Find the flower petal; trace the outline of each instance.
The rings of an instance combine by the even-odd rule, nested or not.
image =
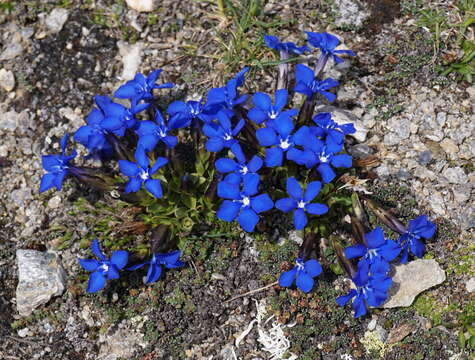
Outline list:
[[[297,207],[297,203],[294,199],[290,198],[284,198],[276,201],[275,206],[278,209],[284,212],[285,213],[287,213]]]
[[[140,178],[136,177],[133,177],[129,179],[125,186],[125,193],[128,193],[135,192],[139,191],[142,185],[142,181]]]
[[[329,209],[326,205],[318,203],[311,203],[305,205],[305,210],[309,213],[315,215],[322,215],[327,213]]]
[[[310,259],[304,263],[304,269],[306,273],[312,277],[315,277],[321,274],[323,270],[320,264],[317,260],[313,259]]]
[[[41,193],[48,190],[53,187],[55,186],[55,179],[56,175],[52,173],[47,173],[42,176],[40,186],[39,192]]]
[[[346,295],[340,296],[336,298],[336,301],[339,306],[345,306],[348,302],[350,300],[355,296],[356,296],[356,291],[355,289],[351,289],[349,293]]]
[[[321,187],[321,183],[318,181],[315,181],[311,182],[307,185],[305,193],[303,198],[304,202],[310,202],[317,196],[320,191]]]
[[[275,145],[278,143],[278,139],[277,135],[273,129],[266,127],[267,128],[262,128],[257,130],[256,133],[256,137],[259,142],[260,145],[265,147]]]
[[[145,283],[148,284],[155,282],[160,278],[162,271],[162,269],[160,265],[154,264],[152,263],[149,267]]]
[[[163,191],[162,189],[160,180],[156,179],[149,179],[144,182],[144,186],[146,190],[152,194],[155,197],[159,199],[163,197]]]
[[[354,315],[355,318],[358,318],[365,315],[366,313],[367,312],[365,303],[363,298],[361,297],[363,296],[356,296],[356,297],[353,302],[352,306],[354,310],[355,314]]]
[[[294,224],[296,230],[302,230],[307,224],[307,217],[303,209],[299,208],[295,210],[293,214]]]
[[[258,191],[258,189],[260,178],[258,174],[252,173],[247,173],[243,178],[243,193],[247,196],[251,196],[255,195]]]
[[[218,183],[217,189],[217,193],[220,198],[236,200],[240,200],[241,199],[239,183],[233,183],[226,181],[222,181]]]
[[[253,231],[256,224],[258,223],[259,219],[258,215],[253,210],[249,208],[244,208],[239,215],[237,220],[240,225],[244,230],[248,232],[252,232]]]
[[[278,89],[275,93],[275,111],[276,109],[278,113],[279,112],[284,108],[287,103],[288,95],[288,91],[285,89]]]
[[[297,273],[297,269],[295,266],[294,268],[288,271],[282,273],[279,278],[279,285],[283,287],[290,287],[294,281]]]
[[[79,259],[79,262],[82,268],[87,271],[91,272],[95,271],[98,267],[99,266],[99,262],[97,260],[93,259]]]
[[[374,249],[378,248],[385,244],[386,241],[383,230],[381,227],[377,227],[372,231],[364,235],[369,247],[369,248]]]
[[[138,176],[140,172],[139,168],[136,163],[125,160],[118,160],[119,168],[122,174],[129,177],[133,177]]]
[[[115,265],[119,270],[123,268],[127,265],[128,259],[128,252],[124,250],[118,250],[113,252],[110,260],[111,264]]]
[[[87,292],[90,293],[94,293],[100,290],[105,286],[106,280],[105,276],[100,272],[99,271],[95,271],[90,275],[88,283]]]
[[[350,168],[352,165],[352,158],[350,155],[346,154],[340,154],[338,155],[334,155],[331,159],[331,164],[335,167],[339,167]]]
[[[304,292],[307,293],[311,291],[314,285],[314,281],[312,277],[304,272],[302,271],[301,271],[297,273],[296,280],[296,284],[299,289]]]
[[[298,181],[293,177],[291,177],[287,179],[286,188],[287,193],[294,199],[298,201],[302,199],[302,188]]]
[[[356,245],[349,246],[344,249],[345,258],[349,259],[358,258],[358,257],[362,257],[367,253],[367,249],[364,245],[358,244]]]
[[[239,167],[237,163],[233,160],[228,158],[220,158],[215,162],[215,166],[218,171],[218,172],[225,173],[236,171],[240,168]]]
[[[253,102],[256,107],[262,110],[267,112],[271,110],[272,104],[271,98],[267,94],[260,92],[258,92],[254,94],[253,98]]]
[[[92,242],[91,247],[91,249],[94,255],[105,262],[106,258],[104,254],[102,253],[98,239],[94,239]]]
[[[272,200],[268,194],[261,194],[251,199],[251,206],[257,214],[261,213],[262,212],[267,211],[273,208],[274,204]]]
[[[317,170],[320,174],[322,176],[322,180],[324,183],[328,183],[332,181],[335,177],[336,175],[331,166],[325,163],[321,163],[317,168]]]
[[[236,202],[228,200],[225,200],[221,205],[218,211],[217,212],[217,217],[222,220],[225,221],[230,222],[234,220],[237,216],[239,212],[241,209],[242,205],[240,202]]]

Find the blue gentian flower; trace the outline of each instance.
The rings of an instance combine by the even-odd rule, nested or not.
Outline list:
[[[280,52],[285,52],[290,54],[301,55],[311,50],[309,47],[305,46],[298,47],[292,42],[280,42],[276,36],[268,35],[264,35],[264,41],[267,46],[272,49],[276,50]]]
[[[221,158],[216,160],[215,165],[218,172],[223,173],[229,173],[227,177],[226,176],[226,181],[233,182],[233,177],[237,177],[237,182],[241,178],[247,174],[256,174],[258,170],[262,167],[263,163],[262,159],[256,155],[252,157],[250,161],[246,163],[246,159],[244,154],[239,144],[235,142],[235,144],[231,146],[231,151],[235,156],[236,160],[231,159],[227,158]]]
[[[173,88],[173,83],[166,83],[159,85],[155,84],[162,70],[158,68],[158,70],[153,71],[145,78],[144,74],[139,73],[135,76],[133,80],[127,81],[124,85],[120,86],[114,94],[115,97],[125,99],[130,99],[133,106],[142,100],[149,101],[153,99],[153,89]]]
[[[315,78],[314,71],[308,67],[302,64],[296,64],[295,73],[296,85],[293,91],[301,93],[305,95],[309,98],[313,98],[314,94],[319,93],[326,97],[331,103],[336,99],[336,95],[327,91],[327,90],[339,85],[339,82],[331,78],[328,78],[322,81]]]
[[[285,89],[278,89],[275,94],[275,103],[273,106],[271,98],[265,93],[258,92],[253,95],[253,102],[255,107],[250,109],[248,113],[248,117],[257,124],[260,124],[265,121],[272,121],[280,117],[292,117],[298,114],[298,110],[294,109],[283,111],[283,109],[287,103],[288,95],[288,91]]]
[[[245,124],[244,119],[240,119],[237,124],[233,130],[230,118],[226,112],[220,111],[217,115],[218,123],[208,123],[203,126],[203,131],[206,136],[208,136],[208,139],[205,145],[206,150],[212,152],[218,152],[224,148],[229,148],[237,142],[235,138],[239,132]]]
[[[354,52],[350,50],[334,50],[340,43],[338,38],[326,32],[322,33],[306,32],[308,37],[308,41],[312,46],[321,50],[324,56],[332,56],[333,59],[337,64],[343,61],[337,54],[345,54],[351,56],[357,56]]]
[[[177,137],[169,134],[169,132],[172,128],[169,127],[170,124],[167,125],[160,111],[157,108],[155,111],[155,122],[151,121],[143,121],[139,122],[136,132],[139,137],[137,147],[141,147],[147,151],[152,151],[156,146],[159,141],[161,141],[165,144],[167,148],[172,148],[177,145],[178,141]]]
[[[347,259],[359,258],[363,261],[369,263],[369,268],[372,274],[378,273],[387,274],[390,268],[389,263],[397,257],[401,251],[400,245],[389,239],[385,239],[383,229],[378,227],[365,235],[366,246],[361,244],[353,245],[345,248],[344,253]]]
[[[326,205],[318,203],[310,203],[318,194],[321,188],[321,183],[318,181],[309,182],[304,194],[302,188],[298,182],[293,176],[287,179],[286,191],[291,197],[280,199],[276,202],[275,207],[280,210],[286,213],[295,210],[293,214],[294,225],[297,230],[303,229],[307,224],[307,217],[305,212],[315,215],[322,215],[328,212],[328,208]]]
[[[233,110],[234,107],[241,104],[246,101],[248,95],[243,95],[239,96],[237,91],[240,81],[243,81],[243,76],[237,78],[233,78],[227,82],[226,86],[217,88],[209,89],[207,96],[207,104],[210,106],[214,106],[218,105],[225,109],[229,110]]]
[[[160,180],[151,178],[151,176],[168,162],[167,158],[159,157],[157,158],[155,163],[150,169],[149,164],[149,160],[142,148],[138,148],[135,153],[136,163],[125,160],[118,160],[120,172],[130,178],[125,187],[125,193],[136,192],[140,190],[143,183],[146,190],[148,191],[157,198],[161,198],[163,194]]]
[[[224,221],[230,222],[237,218],[238,222],[243,229],[248,232],[252,232],[259,220],[259,213],[272,209],[274,204],[268,194],[255,195],[258,191],[259,177],[257,174],[252,174],[248,173],[242,177],[243,187],[243,191],[240,190],[240,183],[221,181],[218,185],[218,196],[230,200],[224,200],[217,212],[217,217]]]
[[[421,240],[421,238],[429,239],[434,235],[437,229],[436,225],[428,220],[427,215],[422,215],[409,221],[409,226],[407,231],[405,234],[401,235],[398,241],[402,248],[402,252],[401,263],[407,263],[409,254],[409,248],[416,257],[420,258],[424,255],[425,249],[425,244]]]
[[[332,167],[337,168],[341,167],[348,168],[352,167],[352,158],[347,154],[338,154],[342,149],[343,145],[333,142],[329,136],[325,142],[315,138],[310,137],[305,140],[302,136],[296,136],[294,139],[298,145],[304,146],[304,151],[294,148],[290,150],[287,156],[289,160],[296,162],[297,164],[304,165],[308,168],[315,167],[320,174],[324,183],[329,183],[335,178],[336,174]]]
[[[385,274],[376,273],[369,275],[369,262],[360,262],[358,265],[358,270],[355,276],[352,280],[356,287],[356,289],[351,289],[347,295],[341,296],[336,299],[337,305],[344,306],[353,298],[352,306],[355,312],[354,317],[358,318],[365,315],[367,312],[367,305],[374,307],[377,307],[383,304],[386,300],[388,296],[387,292],[392,284],[392,279]]]
[[[296,265],[292,269],[281,274],[279,278],[279,285],[283,287],[290,287],[293,283],[295,281],[298,288],[302,291],[306,293],[310,292],[314,285],[314,277],[316,277],[322,273],[322,268],[318,261],[314,259],[309,260],[304,262],[304,260],[300,258],[296,258]]]
[[[99,241],[96,238],[92,243],[91,248],[94,255],[101,260],[89,259],[79,259],[80,265],[87,271],[92,273],[89,278],[87,292],[92,293],[99,291],[105,286],[106,280],[119,279],[119,271],[125,267],[128,261],[128,252],[123,250],[118,250],[113,252],[110,260],[107,259],[100,249]]]
[[[233,78],[236,82],[237,87],[240,87],[244,85],[245,79],[245,75],[250,69],[249,67],[245,67],[237,73]]]
[[[184,127],[189,126],[192,120],[196,118],[200,120],[204,123],[208,123],[212,121],[216,117],[216,113],[219,111],[220,107],[215,105],[214,107],[204,103],[200,100],[201,101],[187,101],[186,103],[182,101],[175,101],[171,103],[168,107],[166,111],[170,116],[170,122],[176,123],[180,125],[179,127]]]
[[[313,117],[313,120],[317,126],[311,126],[310,129],[311,133],[320,138],[325,139],[328,135],[335,143],[339,144],[343,143],[345,135],[352,134],[356,132],[354,125],[350,123],[340,125],[333,120],[330,113],[319,113]]]
[[[70,171],[70,167],[69,162],[76,157],[77,154],[75,149],[70,155],[65,155],[65,152],[69,136],[67,133],[62,138],[60,142],[61,150],[61,154],[49,155],[42,155],[42,163],[43,169],[47,171],[42,177],[40,187],[40,193],[54,187],[59,191],[61,190],[63,181],[66,176]]]
[[[164,254],[156,253],[153,254],[151,260],[146,262],[129,267],[127,270],[135,270],[140,268],[145,265],[149,265],[149,266],[145,283],[148,284],[155,282],[160,278],[162,271],[162,266],[168,269],[178,268],[185,265],[179,259],[182,253],[178,250],[172,252]]]
[[[101,127],[115,134],[120,137],[124,135],[126,129],[134,128],[136,124],[135,114],[136,114],[146,109],[150,106],[150,103],[139,104],[133,105],[130,109],[120,104],[114,102],[106,96],[96,96],[95,101],[103,113],[105,118],[101,123]]]
[[[256,137],[261,146],[267,147],[266,150],[266,159],[265,157],[266,166],[270,167],[277,166],[281,166],[283,161],[283,155],[288,151],[294,147],[294,136],[291,134],[294,128],[293,120],[289,117],[283,116],[275,119],[271,122],[272,127],[267,127],[256,130]]]
[[[109,131],[102,126],[102,123],[105,117],[100,109],[94,108],[86,118],[87,125],[80,127],[73,136],[73,139],[77,142],[85,146],[93,157],[110,157],[113,151],[111,145],[107,140],[106,135]]]

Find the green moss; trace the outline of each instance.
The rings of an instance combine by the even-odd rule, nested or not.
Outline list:
[[[475,251],[475,244],[470,244],[461,249],[454,252],[453,256],[448,264],[447,269],[448,274],[471,276],[475,275],[475,258],[473,255]]]
[[[413,305],[414,308],[418,314],[427,318],[430,319],[435,326],[440,325],[442,321],[442,316],[445,308],[444,304],[439,303],[435,298],[435,297],[430,294],[421,294],[416,300]]]

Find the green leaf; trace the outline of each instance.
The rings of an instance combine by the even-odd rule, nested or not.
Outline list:
[[[458,339],[459,345],[462,349],[465,348],[466,344],[466,341],[463,329],[460,329],[458,335]]]
[[[469,346],[471,349],[475,349],[475,336],[471,336],[469,339]]]

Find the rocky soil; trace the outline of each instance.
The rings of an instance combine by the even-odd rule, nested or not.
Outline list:
[[[432,34],[417,23],[417,12],[430,6],[431,2],[331,0],[265,1],[255,17],[264,24],[275,24],[267,31],[289,41],[304,41],[303,30],[331,31],[359,55],[330,74],[342,82],[333,111],[357,124],[359,136],[350,149],[355,157],[376,155],[378,165],[368,170],[365,191],[406,220],[425,213],[440,227],[437,236],[427,244],[426,260],[434,259],[445,272],[446,281],[420,295],[412,306],[393,309],[373,309],[372,314],[360,320],[353,319],[349,308],[338,308],[334,301],[348,286],[344,279],[326,271],[313,292],[307,295],[275,286],[259,289],[276,281],[282,263],[291,261],[298,247],[292,238],[271,244],[258,235],[252,237],[237,234],[198,241],[189,267],[170,272],[154,286],[144,286],[138,274],[129,275],[94,296],[84,293],[88,275],[78,266],[77,257],[88,257],[90,239],[104,235],[120,238],[132,235],[118,226],[129,214],[114,215],[107,199],[68,181],[62,192],[37,193],[42,173],[41,154],[58,152],[58,141],[64,133],[77,130],[92,107],[94,94],[109,94],[138,71],[145,73],[158,67],[164,70],[161,80],[177,83],[176,91],[198,96],[247,64],[253,66],[246,90],[252,91],[273,89],[274,68],[257,66],[262,59],[273,55],[257,43],[267,27],[252,26],[244,36],[257,55],[254,59],[244,50],[236,57],[225,46],[233,43],[230,30],[236,30],[230,13],[227,19],[218,16],[214,2],[200,1],[181,2],[164,0],[150,13],[134,11],[134,1],[38,1],[0,2],[0,339],[0,359],[142,359],[284,359],[266,350],[266,345],[294,359],[471,359],[470,349],[460,347],[459,333],[466,334],[466,317],[475,315],[475,201],[475,87],[453,75],[444,78],[436,70],[437,55]],[[18,249],[56,252],[65,271],[64,277],[46,264],[65,292],[49,286],[51,294],[62,293],[35,309],[17,311]],[[252,294],[228,302],[233,296],[255,290]],[[449,0],[444,3],[450,17],[454,8]]]

